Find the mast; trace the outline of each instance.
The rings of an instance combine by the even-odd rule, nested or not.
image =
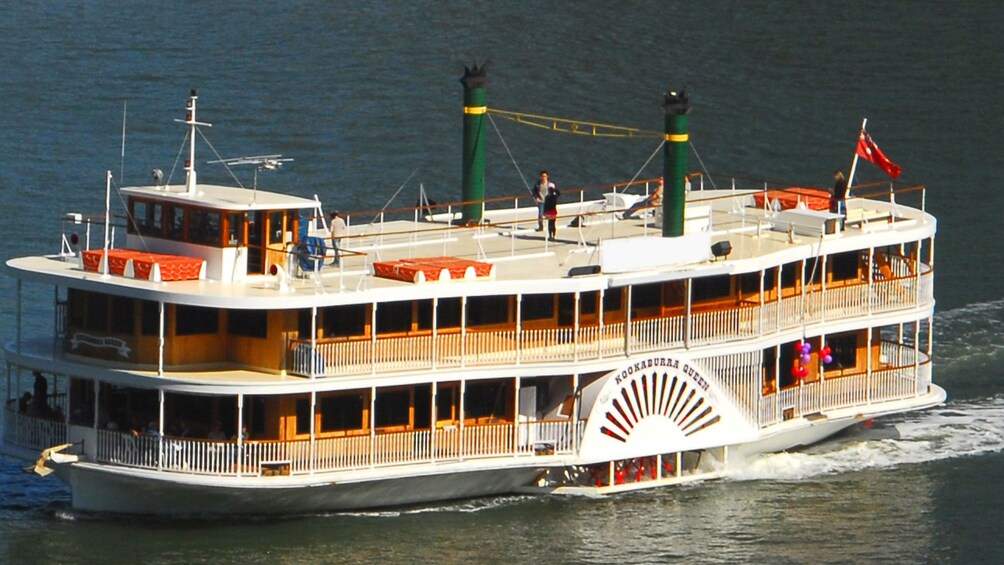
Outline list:
[[[188,194],[192,194],[196,193],[197,177],[195,166],[195,148],[196,126],[200,125],[202,126],[211,127],[212,124],[196,121],[196,111],[197,91],[193,88],[190,92],[190,96],[186,106],[186,118],[184,121],[175,119],[175,121],[189,125],[189,156],[185,163],[186,179],[185,187]]]
[[[664,187],[662,232],[663,237],[678,237],[684,234],[686,190],[687,151],[689,142],[688,123],[687,115],[690,110],[688,97],[685,88],[682,92],[667,91],[662,106],[665,114],[664,161],[663,167]]]
[[[464,222],[474,221],[479,223],[482,218],[484,194],[485,152],[485,115],[487,111],[486,102],[487,62],[479,68],[476,64],[469,68],[465,67],[465,73],[461,80],[464,87],[464,112],[462,186],[462,199],[463,203],[462,215]]]
[[[864,118],[862,122],[861,128],[856,142],[855,151],[848,177],[847,178],[847,187],[850,191],[853,179],[855,175],[859,157],[857,150],[858,145],[856,144],[861,142],[862,134],[865,131],[867,122],[867,118]]]

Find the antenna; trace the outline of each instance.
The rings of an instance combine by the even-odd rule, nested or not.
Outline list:
[[[242,165],[254,165],[253,191],[256,197],[257,177],[260,170],[276,170],[282,167],[283,163],[294,161],[292,158],[282,158],[282,154],[267,155],[251,156],[208,161],[207,164],[221,163],[227,167]]]
[[[190,93],[190,97],[186,106],[186,119],[182,120],[174,119],[175,122],[183,123],[189,125],[190,129],[190,142],[189,157],[185,164],[186,176],[186,191],[190,194],[194,194],[196,189],[195,150],[196,125],[211,127],[212,124],[196,121],[196,111],[197,91],[193,88]]]

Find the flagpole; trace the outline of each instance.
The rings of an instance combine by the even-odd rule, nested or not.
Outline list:
[[[848,190],[850,190],[855,173],[859,157],[857,150],[857,141],[856,143],[854,156],[850,170],[847,182]],[[867,122],[867,118],[863,118],[861,129],[859,133],[858,143],[860,141],[861,133],[865,131],[866,126]]]

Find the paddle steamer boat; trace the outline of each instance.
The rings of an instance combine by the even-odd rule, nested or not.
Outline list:
[[[686,191],[687,94],[666,93],[663,203],[634,219],[619,219],[626,207],[653,189],[654,178],[587,190],[564,190],[558,210],[559,240],[536,233],[537,204],[527,196],[484,198],[485,75],[476,67],[465,74],[464,201],[372,217],[346,214],[348,228],[334,266],[327,220],[317,200],[196,182],[196,92],[185,108],[190,147],[184,183],[121,188],[125,219],[68,214],[60,254],[9,259],[6,272],[17,279],[18,334],[6,347],[7,391],[3,422],[3,452],[35,462],[41,475],[53,472],[71,488],[74,508],[140,514],[289,514],[389,506],[512,492],[605,494],[720,477],[732,459],[811,444],[864,420],[940,404],[946,393],[931,382],[934,217],[923,209],[923,187],[857,187],[843,214],[829,213],[825,191],[759,185],[713,190],[700,178]],[[55,288],[53,335],[24,337],[20,327],[24,283]]]

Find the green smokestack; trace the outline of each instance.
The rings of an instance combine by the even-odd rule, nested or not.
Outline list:
[[[664,182],[663,214],[662,231],[663,237],[675,237],[684,235],[684,221],[685,217],[687,154],[689,142],[688,123],[689,103],[686,89],[680,92],[666,91],[663,107],[665,114],[665,134],[663,176]]]
[[[462,199],[465,203],[462,210],[463,222],[480,222],[482,218],[484,194],[485,157],[486,93],[487,78],[486,73],[487,62],[479,68],[476,64],[469,68],[465,67],[465,73],[461,81],[464,87],[464,113],[462,187]]]

